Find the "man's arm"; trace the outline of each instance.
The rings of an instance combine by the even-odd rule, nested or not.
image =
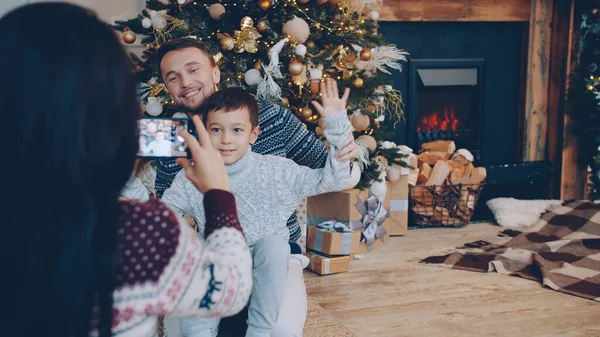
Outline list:
[[[156,195],[158,198],[162,198],[163,194],[171,185],[174,179],[178,172],[180,172],[182,168],[176,163],[174,158],[158,159],[157,161],[156,172],[155,185]]]
[[[327,150],[324,144],[317,137],[314,133],[310,132],[302,122],[289,110],[273,104],[273,109],[280,109],[277,113],[281,117],[282,126],[279,140],[285,143],[285,147],[286,157],[303,166],[307,166],[311,168],[323,168],[327,159]]]

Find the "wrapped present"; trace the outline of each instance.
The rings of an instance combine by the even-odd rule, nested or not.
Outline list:
[[[353,229],[360,229],[361,241],[373,250],[374,241],[387,242],[385,238],[389,229],[381,225],[387,216],[390,203],[390,191],[389,184],[384,198],[378,202],[374,202],[375,197],[367,190],[362,190],[354,189],[324,194],[308,198],[307,203],[307,220],[309,227],[331,220],[342,223]]]
[[[370,195],[368,190],[349,189],[344,191],[328,193],[310,197],[307,200],[307,222],[308,226],[314,226],[327,221],[334,220],[349,225],[352,220],[360,220],[364,217],[355,206],[358,199],[364,201],[368,199]],[[384,208],[388,209],[390,206],[390,188],[388,188],[387,193],[383,201]]]
[[[352,221],[350,224],[352,230],[360,229],[362,234],[358,252],[359,254],[363,255],[388,243],[390,227],[390,223],[385,221],[389,216],[389,212],[383,205],[383,201],[371,195],[367,200],[363,202],[359,199],[355,206],[359,212],[364,216],[360,221]]]
[[[328,256],[320,254],[316,252],[307,252],[303,254],[310,259],[310,262],[306,268],[320,275],[326,275],[338,273],[347,272],[349,268],[350,257],[346,255],[347,256]]]
[[[402,167],[400,171],[401,173],[399,179],[389,183],[388,187],[391,191],[390,196],[390,216],[388,221],[390,224],[390,229],[389,234],[393,236],[398,235],[405,235],[408,230],[408,225],[409,185],[413,179],[413,186],[416,182],[418,174],[418,163],[417,156],[413,154],[411,149],[403,146],[401,150],[409,156],[403,159],[411,168]]]
[[[329,255],[347,255],[357,253],[361,237],[360,231],[351,231],[350,228],[341,223],[334,221],[326,221],[315,226],[308,227],[306,245],[307,249],[317,251]]]

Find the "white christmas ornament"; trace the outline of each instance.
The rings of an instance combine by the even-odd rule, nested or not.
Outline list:
[[[153,116],[157,116],[161,114],[163,110],[163,105],[159,102],[157,97],[148,97],[148,102],[146,105],[146,111],[149,115]]]
[[[303,57],[306,55],[307,51],[307,47],[303,44],[298,44],[295,49],[295,52],[298,56]]]
[[[142,19],[141,23],[144,28],[148,29],[152,27],[152,23],[151,19],[146,17],[147,18]]]
[[[359,165],[353,165],[351,170],[350,177],[348,185],[346,189],[351,189],[355,187],[359,182],[361,177],[361,170]]]
[[[370,14],[371,21],[372,20],[377,21],[379,18],[379,12],[375,11],[371,11]]]
[[[371,185],[370,190],[373,195],[378,198],[382,201],[384,201],[387,191],[387,185],[385,181],[386,177],[386,172],[382,172],[379,177],[382,181],[376,181]]]
[[[186,113],[182,112],[175,112],[177,113],[173,114],[172,118],[189,118],[189,117]]]
[[[262,81],[262,77],[260,71],[256,69],[249,69],[245,74],[245,81],[249,86],[253,86],[256,85]]]
[[[152,27],[156,30],[161,30],[165,28],[167,24],[167,22],[164,16],[167,12],[165,10],[157,11],[153,10],[150,12],[150,16]]]
[[[388,169],[387,174],[387,180],[391,182],[394,182],[400,179],[401,172],[400,168],[395,165],[394,165]]]
[[[262,99],[276,98],[281,100],[281,89],[274,79],[275,78],[283,78],[280,67],[279,54],[282,50],[284,45],[289,41],[286,37],[274,45],[269,51],[269,57],[270,61],[268,65],[262,64],[265,72],[264,79],[258,84],[257,91],[257,96]]]
[[[208,8],[209,14],[214,20],[219,20],[221,17],[225,12],[225,8],[222,4],[218,3],[214,3],[216,4],[213,4]]]
[[[397,146],[394,142],[387,141],[383,141],[382,143],[381,141],[380,147],[383,149],[391,149]]]
[[[186,3],[186,0],[177,0],[178,4],[183,5]]]
[[[148,84],[152,86],[155,86],[157,83],[157,79],[156,77],[152,77],[152,78],[148,80]]]
[[[295,43],[300,44],[304,43],[308,38],[310,34],[310,27],[306,21],[298,17],[294,17],[294,18],[286,22],[283,26],[282,31],[285,36],[289,37],[291,41]]]

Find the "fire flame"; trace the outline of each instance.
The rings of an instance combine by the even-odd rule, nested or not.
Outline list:
[[[454,108],[445,106],[444,107],[443,113],[435,111],[428,115],[422,117],[419,126],[417,127],[417,131],[427,130],[425,131],[434,130],[456,130],[460,127],[460,123],[459,119],[455,115]]]

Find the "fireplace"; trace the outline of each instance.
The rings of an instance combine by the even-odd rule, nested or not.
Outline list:
[[[409,66],[409,74],[407,119],[409,134],[408,144],[412,147],[418,149],[423,143],[438,139],[453,140],[458,148],[468,148],[473,154],[480,161],[481,139],[481,123],[483,118],[484,70],[484,59],[411,59]]]

